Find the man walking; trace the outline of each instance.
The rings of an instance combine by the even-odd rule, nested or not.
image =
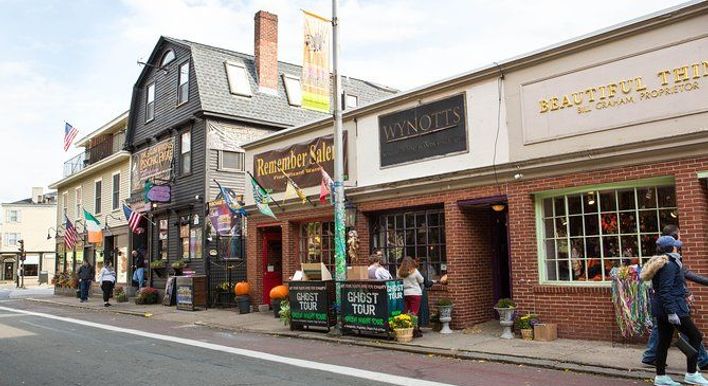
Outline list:
[[[143,254],[137,250],[133,250],[131,254],[133,261],[133,281],[137,283],[138,290],[143,287],[144,283],[145,273],[145,260]]]
[[[80,291],[80,302],[82,303],[87,302],[88,298],[88,294],[90,287],[95,275],[93,268],[85,258],[78,272]]]

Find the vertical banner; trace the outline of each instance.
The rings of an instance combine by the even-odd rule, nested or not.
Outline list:
[[[304,43],[302,75],[302,108],[328,113],[330,112],[330,63],[329,55],[331,44],[331,21],[313,13],[304,11]]]

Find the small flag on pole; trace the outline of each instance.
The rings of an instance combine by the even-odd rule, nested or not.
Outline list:
[[[123,209],[125,217],[128,222],[129,229],[134,233],[138,233],[138,229],[140,225],[141,218],[142,216],[136,211],[130,208],[125,204],[123,204]]]
[[[71,144],[78,133],[78,130],[72,126],[68,123],[65,122],[65,127],[64,148],[64,152],[68,151],[68,150],[71,145]]]
[[[228,188],[224,188],[216,179],[212,180],[216,183],[220,191],[216,198],[222,197],[232,213],[232,214],[236,215],[247,216],[246,210],[240,205],[232,200],[235,195],[232,189]]]
[[[102,231],[100,227],[100,222],[90,213],[84,209],[83,210],[84,217],[86,221],[86,228],[88,232],[88,243],[102,244],[103,238]]]
[[[278,219],[273,213],[271,209],[268,204],[272,199],[268,193],[261,187],[255,179],[251,175],[251,182],[253,189],[253,194],[254,200],[260,212],[265,215],[273,218]]]
[[[286,188],[285,192],[283,196],[283,204],[289,197],[298,196],[304,205],[307,201],[307,197],[302,189],[285,173],[282,169],[278,168],[286,179]]]
[[[77,242],[79,238],[79,236],[74,225],[73,225],[65,214],[65,229],[64,238],[65,244],[67,249],[73,249]]]
[[[327,200],[327,197],[331,194],[333,181],[326,171],[321,167],[322,180],[320,186],[320,194],[319,198],[321,203],[325,204]]]

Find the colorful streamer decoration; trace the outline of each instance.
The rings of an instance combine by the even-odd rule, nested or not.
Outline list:
[[[650,306],[649,287],[647,283],[640,280],[639,275],[640,269],[637,265],[614,267],[610,273],[612,280],[612,300],[614,307],[616,321],[623,337],[627,338],[636,336],[640,336],[646,333],[651,329],[652,325]]]

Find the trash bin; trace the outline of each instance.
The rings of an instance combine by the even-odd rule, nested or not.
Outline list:
[[[48,272],[46,271],[40,271],[39,274],[38,280],[39,284],[47,284],[48,282]]]

